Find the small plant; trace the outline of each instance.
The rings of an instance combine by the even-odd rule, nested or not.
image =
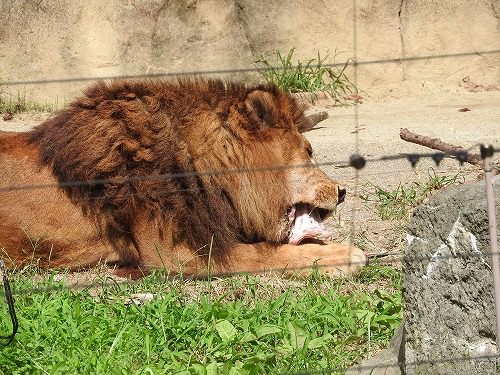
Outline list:
[[[19,90],[17,95],[9,95],[5,93],[0,91],[0,113],[9,113],[14,114],[26,112],[30,111],[41,112],[50,112],[55,110],[58,106],[57,102],[53,105],[48,103],[42,104],[34,102],[29,102],[26,98],[26,94],[25,90]]]
[[[275,50],[275,62],[270,62],[263,56],[255,63],[264,65],[267,68],[262,73],[266,82],[277,85],[280,89],[288,93],[310,93],[313,102],[316,98],[317,92],[322,92],[331,97],[336,103],[344,103],[344,96],[352,93],[356,89],[347,76],[345,72],[349,63],[353,59],[348,59],[342,67],[338,69],[333,68],[329,66],[324,66],[325,62],[328,58],[328,53],[323,59],[318,51],[317,58],[311,59],[305,63],[298,61],[295,65],[292,60],[295,49],[291,49],[287,55],[283,55],[279,50]]]
[[[377,185],[372,185],[374,192],[360,195],[360,199],[366,202],[374,202],[378,213],[382,220],[398,220],[407,219],[411,209],[423,203],[429,197],[433,195],[438,191],[447,186],[459,184],[463,182],[459,174],[452,176],[438,176],[432,168],[432,173],[429,173],[428,179],[422,183],[418,182],[413,182],[405,185],[401,184],[394,190],[386,190]]]
[[[4,91],[5,83],[3,76],[0,70],[0,113],[7,113],[14,114],[21,113],[29,111],[44,112],[50,112],[58,107],[58,102],[52,105],[48,103],[42,104],[37,103],[28,101],[26,97],[26,89],[18,90],[17,95],[10,94]]]

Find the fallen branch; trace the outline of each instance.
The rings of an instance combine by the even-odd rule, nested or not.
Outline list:
[[[405,141],[417,144],[431,148],[445,153],[451,156],[455,156],[461,153],[466,153],[467,157],[464,161],[474,165],[478,165],[482,166],[483,162],[481,156],[475,153],[469,153],[467,150],[460,146],[451,145],[442,141],[438,138],[432,138],[414,133],[403,127],[400,131],[400,138]]]

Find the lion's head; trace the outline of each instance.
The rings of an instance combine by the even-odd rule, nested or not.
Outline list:
[[[201,134],[195,129],[188,134],[197,140],[197,147],[191,152],[198,171],[214,170],[232,171],[207,177],[218,186],[213,192],[217,196],[221,191],[227,195],[238,218],[241,239],[247,242],[261,241],[298,244],[302,239],[309,237],[328,237],[332,234],[321,224],[344,198],[345,191],[314,164],[312,147],[302,133],[303,129],[311,129],[302,107],[274,86],[263,85],[243,90],[238,86],[230,86],[228,95],[234,101],[218,113],[218,120],[214,115],[206,123],[214,125]],[[213,185],[208,181],[207,186]]]

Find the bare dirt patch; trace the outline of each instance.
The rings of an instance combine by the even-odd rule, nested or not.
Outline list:
[[[431,158],[421,158],[413,169],[405,155],[413,153],[434,153],[434,150],[401,140],[399,134],[401,128],[407,128],[416,133],[439,139],[445,142],[464,147],[470,152],[479,153],[479,144],[484,143],[499,147],[500,141],[500,91],[488,90],[472,92],[465,87],[442,87],[424,82],[419,86],[410,93],[408,87],[401,87],[399,94],[393,91],[386,95],[373,97],[363,95],[363,104],[346,107],[327,107],[330,117],[307,134],[316,153],[318,162],[336,164],[322,166],[331,175],[343,182],[349,192],[345,204],[339,206],[337,216],[331,219],[331,224],[336,227],[338,240],[349,236],[368,253],[401,253],[406,243],[406,220],[382,220],[377,212],[377,203],[364,201],[359,197],[373,194],[375,185],[390,193],[402,185],[425,182],[432,176],[458,176],[457,180],[465,183],[483,178],[482,168],[465,163],[461,166],[457,160],[446,158],[437,166]],[[357,152],[367,159],[366,167],[358,171],[348,166],[350,156]],[[400,155],[402,159],[388,160],[381,159]],[[493,159],[498,162],[500,158],[497,152]],[[470,111],[461,111],[466,107]]]

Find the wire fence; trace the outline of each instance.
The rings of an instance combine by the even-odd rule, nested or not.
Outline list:
[[[280,165],[264,168],[257,168],[207,171],[202,173],[196,172],[130,177],[114,179],[104,179],[89,181],[68,181],[51,184],[17,185],[0,186],[0,193],[11,191],[69,188],[79,186],[94,186],[112,183],[133,183],[154,180],[169,180],[203,176],[261,172],[315,167],[342,166],[347,166],[355,170],[355,187],[358,188],[359,171],[374,162],[389,162],[397,160],[408,160],[408,168],[413,168],[421,159],[431,159],[437,166],[444,157],[454,158],[462,165],[467,159],[468,153],[473,147],[463,151],[448,153],[439,152],[425,153],[409,153],[368,158],[360,156],[359,123],[359,114],[356,106],[353,117],[356,136],[355,145],[355,153],[344,160],[327,161],[314,164],[306,164],[287,166]],[[18,295],[40,293],[45,293],[52,290],[67,289],[87,289],[104,283],[81,283],[77,285],[61,286],[37,287],[20,289],[10,285],[8,278],[8,273],[2,265],[2,273],[4,280],[4,292],[0,294],[6,298],[12,323],[12,334],[0,337],[4,342],[0,344],[7,345],[11,343],[18,328],[18,324],[14,306],[14,297]],[[14,86],[39,85],[53,83],[66,83],[113,79],[157,78],[180,77],[194,74],[193,72],[93,77],[74,77],[40,80],[30,80],[6,82],[0,81],[0,85]],[[353,59],[354,73],[354,86],[357,87],[357,67],[361,65],[386,64],[400,63],[406,61],[421,61],[459,57],[500,54],[500,50],[490,50],[461,52],[450,54],[441,54],[422,56],[402,57],[365,61],[358,58]],[[479,355],[474,356],[447,358],[431,361],[420,361],[413,363],[390,363],[373,366],[363,366],[358,368],[359,372],[369,372],[378,368],[385,368],[399,366],[416,366],[430,364],[480,360],[492,360],[499,359],[498,355],[489,356]],[[195,75],[217,75],[265,71],[269,67],[263,68],[252,67],[243,69],[231,69],[196,71]],[[183,275],[181,279],[207,280],[215,278],[234,276],[240,273],[208,273],[188,277]],[[386,261],[383,256],[372,256],[371,264],[403,263],[403,255],[399,254]],[[298,375],[339,373],[347,370],[343,368],[331,368],[318,371],[307,371],[288,373]],[[415,256],[406,259],[412,262],[420,262],[429,261],[428,257],[421,257]],[[357,57],[356,22],[354,22],[354,34],[353,47],[354,55]],[[484,253],[478,254],[467,254],[467,257],[478,257],[499,255],[496,253]],[[455,259],[459,255],[438,255],[440,259]],[[345,64],[324,64],[325,67],[340,67]],[[265,273],[265,268],[259,271],[245,272],[254,274]],[[500,152],[500,148],[493,148],[492,152],[496,153]],[[105,199],[105,197],[92,197],[91,199]],[[175,277],[168,277],[162,281],[175,279]],[[324,266],[338,266],[342,264],[321,265]],[[279,70],[283,67],[277,66],[272,69]],[[306,268],[318,268],[317,264]],[[289,271],[294,269],[287,268],[281,271]],[[353,7],[356,9],[356,0]],[[357,214],[353,212],[353,217]]]
[[[165,73],[154,73],[131,75],[123,75],[80,77],[57,78],[41,80],[9,81],[0,81],[0,86],[26,86],[59,83],[90,82],[92,81],[116,79],[137,79],[144,78],[151,79],[158,78],[181,77],[190,76],[194,75],[199,76],[212,76],[229,75],[243,73],[252,73],[263,72],[269,70],[297,69],[299,65],[291,65],[285,68],[282,66],[277,65],[269,67],[254,67],[244,68],[203,70]],[[437,59],[442,59],[471,56],[500,54],[500,50],[495,49],[490,50],[465,52],[407,57],[399,57],[390,59],[370,60],[365,61],[355,58],[352,59],[352,66],[387,64],[415,61],[423,61]],[[343,67],[346,63],[325,63],[321,65],[326,68],[336,68]],[[355,77],[354,82],[358,81]]]
[[[468,151],[458,151],[460,152],[444,153],[439,152],[385,155],[379,157],[365,158],[358,154],[353,154],[350,158],[340,161],[330,161],[314,164],[306,164],[287,166],[279,165],[263,168],[208,171],[201,173],[196,172],[168,174],[151,176],[137,176],[128,178],[95,180],[91,181],[70,181],[51,184],[27,185],[18,185],[0,186],[0,192],[41,189],[53,189],[68,188],[80,186],[94,186],[112,183],[133,183],[151,180],[166,180],[215,175],[235,174],[252,172],[256,173],[290,169],[346,165],[357,171],[361,170],[367,165],[374,162],[391,162],[397,160],[406,160],[408,168],[413,168],[421,159],[429,159],[437,165],[446,157],[455,159],[457,164],[463,164],[467,159]],[[65,289],[74,290],[88,289],[105,285],[114,285],[116,281],[105,281],[86,283],[80,283],[76,285],[22,288],[11,287],[7,278],[7,273],[4,268],[3,272],[4,282],[4,293],[0,293],[7,299],[13,330],[11,335],[1,335],[0,339],[5,339],[4,345],[11,344],[18,327],[13,298],[17,295],[36,294]],[[174,276],[158,278],[159,284],[176,280],[210,280],[218,278],[252,274],[264,274],[268,272],[265,268],[251,272],[223,273],[210,273],[178,277]],[[449,358],[432,361],[419,361],[416,365],[479,360],[497,358],[497,356],[486,356],[482,355],[463,358]],[[384,259],[384,254],[373,255],[370,260],[370,264],[403,264],[403,254],[391,254],[390,259]],[[297,271],[308,269],[347,265],[339,263],[335,264],[312,265],[307,267],[272,270],[274,274],[287,271]],[[404,365],[391,363],[374,366],[362,366],[357,369],[361,372],[384,367],[385,368]],[[309,371],[293,373],[294,374],[336,373],[346,370],[342,368],[333,368],[320,371]],[[406,261],[420,263],[428,261],[428,257],[406,256]],[[453,259],[466,255],[456,254],[449,255],[439,255],[433,258],[442,260]],[[496,255],[484,252],[480,254],[466,254],[467,259]],[[500,148],[491,148],[491,154],[499,152]],[[404,366],[413,366],[413,364],[405,362]],[[99,199],[99,197],[92,197],[91,199]],[[135,283],[133,280],[126,283]]]
[[[344,160],[328,161],[315,164],[305,164],[288,166],[278,165],[266,168],[257,168],[207,171],[202,173],[195,172],[145,176],[139,176],[127,178],[93,180],[95,181],[70,181],[51,184],[0,186],[0,192],[31,190],[69,188],[79,186],[94,186],[112,183],[133,183],[152,180],[168,180],[202,176],[265,172],[289,169],[297,169],[315,167],[342,166],[348,166],[356,171],[360,171],[366,166],[376,162],[392,162],[398,160],[406,160],[409,168],[413,168],[420,160],[429,159],[437,165],[446,157],[456,159],[457,165],[466,162],[468,154],[466,150],[452,153],[445,153],[439,152],[384,155],[379,157],[365,158],[358,154],[354,154]],[[23,294],[44,293],[52,290],[67,289],[88,289],[104,283],[93,283],[65,286],[18,289],[9,285],[6,272],[4,270],[4,291],[3,295],[7,301],[13,329],[11,334],[0,336],[5,341],[0,344],[7,345],[12,342],[18,327],[17,319],[14,307],[14,296]],[[411,367],[453,362],[472,361],[490,359],[498,359],[498,356],[482,356],[475,356],[446,358],[434,361],[419,361],[415,363],[401,363],[397,364],[391,363],[374,366],[362,366],[357,369],[362,373],[380,368],[387,368],[401,366]],[[218,273],[202,274],[189,277],[183,276],[184,279],[199,280],[207,280],[215,278],[235,276],[241,274],[253,274],[266,273],[265,269],[258,271],[235,273]],[[403,263],[403,255],[397,255],[388,260],[375,256],[369,261],[373,264]],[[307,371],[291,373],[289,374],[305,374],[336,373],[345,371],[345,368],[332,368],[319,371]],[[412,257],[411,262],[423,262],[428,261],[428,257]],[[499,254],[467,254],[468,258],[476,256],[480,257]],[[454,259],[457,255],[442,255],[439,259]],[[323,267],[341,266],[341,264],[323,265]],[[302,269],[283,269],[282,271],[298,271]],[[500,152],[500,148],[493,148],[494,153]],[[91,199],[100,199],[100,197],[92,197]],[[318,266],[312,266],[307,268],[318,268]],[[273,270],[279,274],[281,270]]]

